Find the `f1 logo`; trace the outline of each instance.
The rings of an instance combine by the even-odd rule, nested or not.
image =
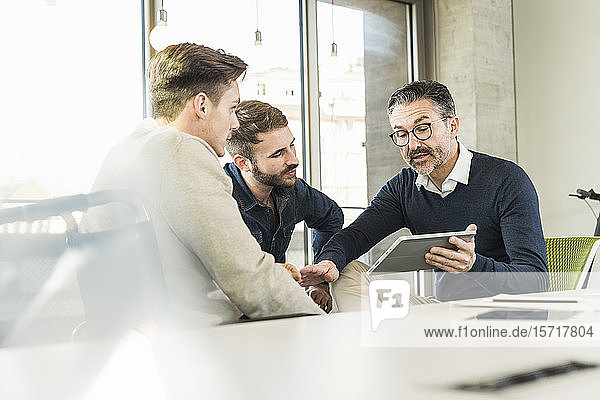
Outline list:
[[[381,322],[386,319],[398,319],[405,318],[408,314],[409,309],[410,285],[405,280],[374,280],[369,283],[369,299],[371,315],[372,330],[377,331]]]

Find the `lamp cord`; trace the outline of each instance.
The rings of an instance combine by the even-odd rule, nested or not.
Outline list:
[[[332,43],[335,43],[334,28],[334,0],[331,0],[331,17],[332,35]]]
[[[259,28],[259,17],[258,4],[258,0],[256,0],[256,29],[258,32]]]

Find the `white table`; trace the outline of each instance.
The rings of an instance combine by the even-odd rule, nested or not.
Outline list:
[[[111,342],[76,344],[61,344],[30,348],[9,348],[0,350],[0,399],[195,399],[204,398],[227,399],[387,399],[391,398],[422,399],[536,399],[592,398],[597,395],[600,369],[591,370],[519,386],[491,394],[466,392],[453,389],[456,384],[553,365],[566,360],[600,362],[600,347],[557,346],[547,347],[409,347],[369,347],[364,345],[360,312],[245,323],[170,334],[160,337],[152,344],[141,335],[133,336],[121,343]],[[472,309],[443,304],[413,307],[410,315],[418,320],[426,317],[446,323],[462,319],[473,313]],[[564,296],[583,296],[583,292],[568,292]]]

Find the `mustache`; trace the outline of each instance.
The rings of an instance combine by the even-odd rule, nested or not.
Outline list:
[[[426,155],[424,154],[431,155],[432,155],[432,153],[429,149],[421,148],[422,149],[414,150],[410,151],[408,154],[408,158],[412,160],[412,159],[421,155]]]
[[[287,168],[286,169],[283,173],[283,175],[284,175],[296,169],[299,165],[300,164],[294,164],[296,165],[292,165]]]

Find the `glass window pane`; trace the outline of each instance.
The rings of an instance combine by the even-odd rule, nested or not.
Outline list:
[[[2,3],[2,12],[5,17],[0,25],[0,35],[3,39],[3,59],[0,65],[0,117],[3,127],[0,149],[0,198],[40,198],[88,191],[106,154],[115,142],[129,133],[133,127],[143,116],[141,2],[109,0],[100,3],[90,0],[22,0]]]
[[[360,213],[359,207],[366,207],[384,183],[405,166],[400,153],[389,137],[391,130],[387,114],[387,101],[393,91],[407,82],[409,78],[409,60],[407,15],[409,11],[409,5],[395,1],[352,0],[338,0],[334,6],[328,1],[319,1],[317,10],[319,61],[321,171],[322,189],[344,208],[346,224],[355,219]],[[389,246],[390,239],[386,239],[370,251],[373,261]],[[331,44],[334,40],[337,45],[337,56],[332,56]]]
[[[365,142],[366,138],[365,115],[365,89],[363,11],[343,6],[338,3],[332,7],[331,3],[319,2],[317,7],[318,23],[318,53],[320,106],[321,177],[323,191],[344,207],[365,207],[367,203],[367,183]],[[332,56],[331,43],[335,40],[338,51],[337,56]],[[335,29],[332,33],[332,14]]]

